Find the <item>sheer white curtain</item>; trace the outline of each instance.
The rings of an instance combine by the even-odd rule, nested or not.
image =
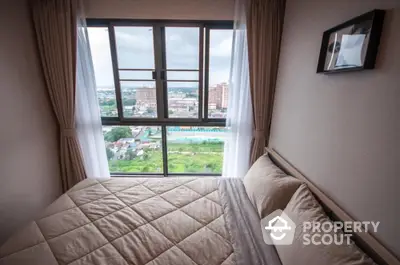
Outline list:
[[[235,0],[235,16],[233,40],[232,59],[229,86],[229,98],[226,124],[228,131],[225,142],[224,153],[223,177],[243,178],[249,167],[249,163],[252,135],[252,123],[253,119],[249,85],[249,71],[248,52],[246,28],[246,14],[245,10],[246,0]]]
[[[103,139],[99,104],[98,103],[95,80],[94,71],[88,39],[88,35],[85,17],[84,15],[82,2],[80,0],[80,8],[78,16],[77,43],[77,49],[76,98],[76,129],[83,157],[86,174],[88,178],[107,178],[110,176],[105,148],[104,137]]]

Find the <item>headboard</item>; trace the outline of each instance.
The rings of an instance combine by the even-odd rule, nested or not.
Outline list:
[[[304,181],[323,206],[329,216],[335,220],[346,221],[356,221],[342,209],[331,199],[326,195],[312,182],[278,153],[277,151],[272,148],[267,147],[266,150],[273,162],[288,174],[301,180]],[[379,264],[400,265],[400,260],[377,240],[372,234],[364,232],[362,233],[357,233],[353,234],[353,239],[360,248]]]

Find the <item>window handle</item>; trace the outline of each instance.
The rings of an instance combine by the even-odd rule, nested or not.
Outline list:
[[[161,80],[165,80],[166,79],[165,76],[165,71],[160,71],[161,76],[160,77]],[[157,71],[152,71],[152,79],[156,80],[157,78]]]

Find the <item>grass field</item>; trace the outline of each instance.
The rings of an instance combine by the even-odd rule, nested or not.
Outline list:
[[[223,143],[211,143],[189,144],[184,144],[170,143],[168,146],[168,169],[169,173],[222,173],[223,153]],[[131,160],[113,160],[109,161],[109,167],[111,172],[131,173],[162,173],[163,169],[162,153],[161,150],[145,150],[144,155],[135,158]]]

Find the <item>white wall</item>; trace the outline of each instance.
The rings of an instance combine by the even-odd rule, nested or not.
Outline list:
[[[87,17],[92,18],[119,18],[142,19],[176,19],[199,20],[232,20],[234,13],[234,0],[84,0],[85,10]]]
[[[0,78],[1,82],[0,93],[0,244],[18,227],[28,220],[33,218],[37,212],[52,202],[61,192],[56,122],[54,118],[44,84],[42,73],[37,54],[27,0],[10,0],[0,8]]]
[[[377,237],[400,257],[400,229],[399,225],[400,181],[400,21],[400,1],[388,0],[354,0],[350,1],[310,0],[288,0],[287,3],[278,77],[277,90],[274,108],[270,146],[274,148],[343,208],[353,217],[359,220],[368,220],[381,221]],[[375,8],[379,8],[388,10],[375,70],[329,75],[315,74],[323,31]]]

